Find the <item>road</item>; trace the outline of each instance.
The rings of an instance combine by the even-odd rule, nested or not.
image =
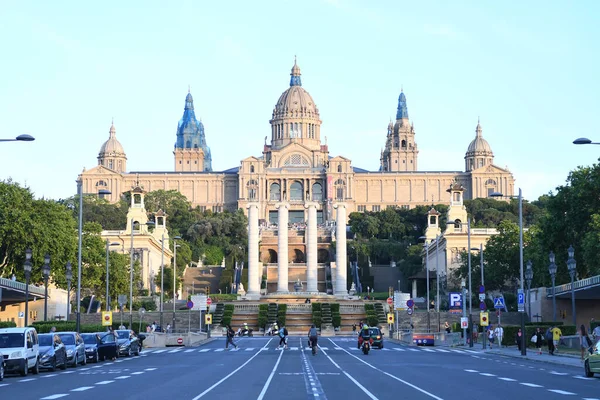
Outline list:
[[[355,338],[319,338],[320,351],[315,357],[305,346],[306,338],[289,337],[289,351],[276,350],[278,340],[263,337],[238,339],[239,350],[224,350],[224,337],[196,348],[145,349],[140,356],[51,373],[47,372],[26,377],[8,376],[0,384],[0,398],[17,400],[40,399],[46,400],[63,398],[67,400],[175,398],[185,400],[214,399],[261,399],[265,398],[304,399],[424,399],[523,399],[527,398],[600,400],[600,378],[584,378],[583,368],[555,365],[484,353],[480,350],[412,347],[386,342],[384,349],[375,349],[366,356],[356,349]]]

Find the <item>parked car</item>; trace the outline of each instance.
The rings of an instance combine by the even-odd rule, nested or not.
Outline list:
[[[141,343],[138,338],[133,331],[127,330],[118,330],[116,331],[119,348],[119,354],[127,356],[140,355]]]
[[[383,334],[379,328],[369,328],[370,334],[373,341],[373,342],[372,346],[381,349],[384,347],[383,338]]]
[[[84,342],[85,348],[85,353],[87,361],[97,363],[99,362],[98,345],[100,341],[100,336],[96,333],[82,333],[81,336]]]
[[[67,362],[69,366],[75,367],[79,364],[86,365],[85,345],[82,338],[78,333],[74,332],[59,332],[57,334],[66,348],[67,356]]]
[[[58,366],[63,370],[65,370],[67,365],[67,356],[66,349],[59,336],[51,333],[49,334],[38,334],[40,359],[40,368],[48,369],[54,372]]]
[[[38,336],[35,328],[4,328],[0,330],[0,353],[3,359],[5,372],[17,372],[24,376],[30,371],[35,374],[39,374],[39,351]]]
[[[586,377],[593,377],[595,373],[600,373],[600,340],[596,340],[595,344],[591,347],[585,359],[584,364],[584,369]]]
[[[0,357],[0,381],[2,381],[4,377],[4,361],[3,357]]]
[[[103,361],[107,359],[111,360],[119,357],[119,349],[117,341],[117,335],[113,332],[101,332],[97,333],[98,340],[99,340],[97,345],[99,361]]]

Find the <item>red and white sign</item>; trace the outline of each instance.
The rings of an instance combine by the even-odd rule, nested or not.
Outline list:
[[[392,305],[393,303],[393,298],[389,297],[388,296],[387,303],[388,305]]]
[[[212,301],[210,297],[208,297],[206,301],[206,303],[209,307],[212,303]]]
[[[469,322],[467,317],[461,317],[461,329],[467,329],[469,325]]]
[[[180,346],[181,345],[183,344],[183,338],[179,337],[177,340],[177,342]]]

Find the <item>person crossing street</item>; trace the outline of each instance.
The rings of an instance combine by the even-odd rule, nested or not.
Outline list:
[[[284,350],[288,349],[287,342],[288,331],[287,330],[285,326],[282,326],[279,330],[278,334],[280,338],[280,340],[279,344],[277,348],[278,349],[283,345]]]
[[[224,348],[228,349],[228,347],[231,342],[231,345],[235,347],[236,349],[238,348],[237,344],[234,343],[233,339],[235,335],[235,331],[233,330],[229,324],[228,324],[226,328],[227,328],[226,337],[227,335],[226,343],[226,347]]]

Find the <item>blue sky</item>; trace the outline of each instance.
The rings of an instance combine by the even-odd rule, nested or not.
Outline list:
[[[38,139],[30,143],[0,143],[0,179],[10,178],[30,187],[38,197],[64,198],[75,194],[77,173],[98,163],[96,158],[114,117],[117,135],[128,156],[128,170],[173,170],[173,147],[177,125],[190,84],[197,114],[204,123],[215,171],[237,166],[242,158],[261,154],[264,137],[270,135],[269,121],[275,102],[288,85],[294,55],[298,56],[304,88],[311,93],[322,115],[322,140],[326,135],[331,155],[348,156],[356,167],[377,170],[389,118],[395,115],[398,95],[403,86],[417,134],[420,170],[464,170],[464,154],[475,133],[478,115],[499,167],[509,166],[526,198],[532,200],[564,183],[571,169],[595,163],[600,155],[600,146],[575,146],[570,143],[579,136],[600,140],[596,117],[599,106],[598,53],[600,3],[593,1],[426,2],[329,0],[279,1],[194,1],[16,2],[4,3],[0,15],[1,58],[0,67],[0,138],[29,133]]]

